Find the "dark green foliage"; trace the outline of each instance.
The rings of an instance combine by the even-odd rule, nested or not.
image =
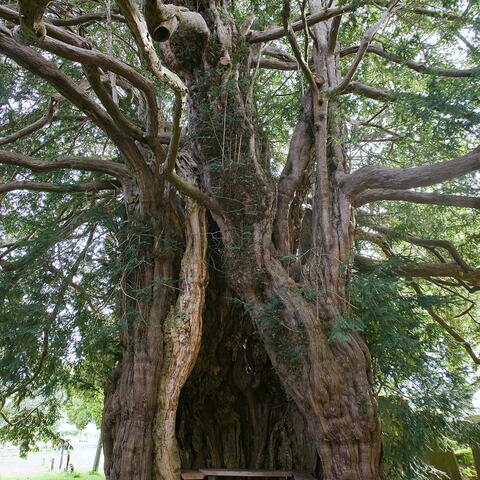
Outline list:
[[[428,469],[422,462],[426,451],[432,444],[455,440],[464,445],[468,445],[469,439],[480,439],[480,430],[476,425],[460,421],[471,412],[471,398],[479,384],[474,380],[473,371],[458,344],[446,337],[444,331],[430,319],[424,307],[444,307],[448,299],[432,295],[419,295],[410,288],[408,280],[395,275],[388,266],[372,273],[354,277],[350,289],[352,307],[348,321],[356,330],[361,330],[366,339],[373,358],[374,380],[372,387],[378,396],[379,406],[384,432],[384,459],[389,479],[411,479],[424,478]]]

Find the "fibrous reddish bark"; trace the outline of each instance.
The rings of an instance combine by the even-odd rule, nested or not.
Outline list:
[[[381,432],[372,385],[369,351],[359,333],[351,332],[344,339],[331,336],[336,322],[348,313],[346,288],[349,279],[354,225],[353,205],[381,198],[413,197],[400,190],[429,185],[479,169],[479,150],[445,163],[402,170],[370,166],[351,173],[342,144],[343,135],[336,95],[355,92],[380,101],[394,101],[394,94],[353,81],[374,37],[399,2],[382,2],[387,8],[367,31],[345,76],[341,76],[337,38],[342,15],[369,2],[359,1],[339,7],[316,0],[309,0],[310,14],[290,24],[288,1],[283,2],[283,27],[256,32],[239,31],[224,2],[198,0],[196,6],[207,25],[199,44],[187,37],[191,50],[167,41],[160,46],[169,69],[160,62],[137,1],[118,0],[123,16],[116,18],[127,23],[149,74],[145,77],[135,68],[96,49],[79,36],[42,19],[47,2],[23,0],[20,13],[0,6],[0,15],[31,35],[25,41],[60,57],[82,63],[89,85],[76,84],[51,60],[21,42],[6,27],[0,26],[0,52],[44,80],[87,116],[116,146],[124,164],[97,158],[66,157],[52,163],[12,152],[0,151],[0,163],[42,172],[69,169],[95,171],[111,176],[123,192],[125,217],[119,237],[120,271],[119,314],[122,358],[107,391],[102,429],[105,452],[105,471],[109,480],[178,480],[180,467],[287,468],[310,471],[326,480],[378,480],[381,476]],[[271,171],[268,143],[255,119],[253,84],[261,60],[261,43],[287,36],[295,57],[271,49],[264,52],[291,68],[299,66],[309,85],[284,169],[278,182]],[[103,85],[101,69],[115,75],[145,96],[145,125],[141,127],[128,119]],[[158,81],[167,84],[174,92],[173,132],[165,138],[159,130]],[[412,267],[410,275],[437,276],[447,271],[450,276],[477,281],[478,272],[457,264]],[[309,27],[314,57],[304,60],[293,32]],[[23,188],[57,192],[65,186],[30,181]],[[188,114],[188,138],[180,144],[183,112]],[[36,5],[28,15],[22,16],[27,5]],[[62,23],[69,26],[83,20],[76,18]],[[246,308],[242,314],[230,299]],[[306,210],[304,203],[311,192],[311,203]],[[207,294],[207,269],[212,281]],[[269,67],[286,67],[270,60]],[[17,182],[2,189],[21,188]],[[207,256],[207,237],[212,251]],[[451,196],[444,201],[460,202]]]

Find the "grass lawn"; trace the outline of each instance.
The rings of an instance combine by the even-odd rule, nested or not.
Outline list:
[[[75,472],[73,473],[58,473],[46,474],[32,475],[24,477],[6,477],[0,476],[0,480],[4,479],[5,480],[71,480],[75,479],[86,480],[103,480],[104,476],[99,473],[79,473]]]

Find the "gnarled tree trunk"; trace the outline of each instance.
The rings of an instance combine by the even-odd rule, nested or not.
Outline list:
[[[208,16],[216,20],[211,29],[219,34],[220,45],[202,69],[196,69],[189,79],[191,95],[189,127],[196,141],[191,153],[203,167],[205,186],[218,198],[222,199],[223,215],[213,214],[221,233],[223,267],[230,288],[246,303],[257,332],[286,393],[294,402],[309,428],[308,434],[321,458],[323,477],[327,480],[380,479],[381,434],[376,403],[371,387],[370,357],[366,345],[358,334],[352,333],[345,339],[331,338],[332,327],[346,312],[346,285],[349,268],[353,219],[350,203],[337,184],[337,174],[349,171],[341,143],[341,126],[337,124],[336,105],[322,94],[322,88],[337,84],[339,77],[337,52],[329,52],[328,41],[332,26],[331,22],[324,22],[315,31],[318,46],[314,58],[323,86],[312,91],[306,98],[278,195],[272,183],[261,131],[254,123],[250,85],[251,57],[241,57],[241,41],[226,11],[215,11]],[[296,254],[299,241],[299,225],[292,225],[290,214],[301,216],[302,192],[301,186],[312,173],[316,177],[313,204],[313,224],[306,236],[312,238],[311,251],[301,273],[286,257]],[[216,62],[225,57],[239,59],[223,71]]]
[[[293,136],[288,159],[277,189],[269,167],[268,143],[254,121],[253,92],[255,48],[247,50],[233,20],[225,7],[211,3],[200,9],[212,34],[204,54],[194,51],[195,60],[180,55],[178,40],[161,44],[170,68],[185,80],[188,90],[188,123],[191,142],[184,146],[184,154],[193,160],[200,175],[202,188],[218,201],[219,209],[212,210],[211,245],[217,256],[214,268],[210,268],[211,286],[200,357],[181,396],[181,389],[193,366],[200,343],[203,301],[187,273],[192,252],[188,245],[183,253],[181,295],[165,304],[159,326],[162,348],[151,384],[156,394],[151,406],[155,411],[155,427],[144,425],[147,437],[155,441],[155,452],[145,451],[156,464],[152,478],[170,480],[178,478],[180,467],[285,467],[319,473],[326,480],[379,480],[381,435],[375,399],[371,388],[370,355],[360,335],[351,332],[346,339],[332,337],[332,326],[347,313],[346,293],[354,222],[350,202],[337,183],[337,177],[348,172],[335,105],[323,92],[339,82],[338,52],[332,51],[328,43],[334,27],[332,20],[314,27],[315,42],[314,61],[317,78],[304,99],[299,122]],[[246,307],[254,328],[218,294],[227,291]],[[314,184],[311,222],[301,221],[311,178]],[[189,302],[185,317],[176,312],[186,292]],[[177,450],[174,428],[179,397],[180,408],[176,435],[180,442]],[[306,250],[302,262],[291,262],[299,249]],[[189,231],[187,208],[186,237]],[[319,8],[312,2],[312,12]],[[231,324],[238,316],[242,321]]]

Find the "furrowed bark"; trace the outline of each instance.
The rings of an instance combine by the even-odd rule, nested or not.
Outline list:
[[[350,174],[339,176],[339,183],[344,193],[348,195],[355,195],[367,189],[383,188],[396,190],[427,186],[443,182],[451,179],[480,169],[480,147],[465,155],[452,160],[431,165],[403,169],[399,169],[375,166],[368,166],[361,168]]]
[[[311,94],[307,94],[303,101],[301,114],[291,140],[286,164],[280,177],[278,187],[276,217],[274,228],[274,237],[276,246],[280,255],[288,255],[291,251],[295,251],[295,237],[297,237],[297,244],[300,225],[292,225],[293,220],[301,224],[301,211],[306,188],[302,190],[302,186],[308,185],[311,171],[311,150],[313,145],[312,132],[312,126],[313,120],[312,115]]]
[[[122,246],[122,254],[119,267],[119,328],[122,350],[122,358],[106,390],[102,426],[102,434],[105,458],[104,467],[108,480],[152,480],[154,473],[154,425],[164,354],[164,325],[170,310],[175,304],[177,291],[174,287],[178,272],[176,250],[165,248],[165,232],[171,232],[171,225],[141,208],[138,202],[137,186],[133,184],[125,192],[126,215],[123,231],[119,241]],[[161,199],[167,219],[172,213],[168,208],[170,195],[167,191],[162,192]]]
[[[188,201],[185,217],[186,229],[186,247],[182,260],[182,266],[180,274],[180,294],[175,305],[166,317],[164,326],[163,355],[157,399],[158,403],[154,431],[156,477],[165,480],[179,480],[181,466],[176,437],[176,416],[181,391],[196,361],[201,342],[207,273],[206,251],[207,245],[205,209],[192,201]]]
[[[353,235],[350,203],[336,182],[335,172],[347,172],[346,158],[341,146],[329,141],[332,136],[339,137],[342,128],[333,121],[336,104],[314,95],[313,131],[317,166],[317,185],[314,203],[316,236],[319,240],[314,255],[315,260],[307,270],[307,281],[297,285],[288,272],[288,264],[282,265],[272,238],[277,207],[273,183],[262,162],[259,133],[250,122],[248,105],[243,99],[241,91],[236,84],[222,96],[212,94],[210,90],[229,80],[229,73],[214,75],[209,84],[203,79],[207,72],[195,71],[189,87],[195,86],[190,105],[189,127],[195,142],[193,151],[203,168],[205,188],[214,190],[224,213],[213,215],[221,235],[223,265],[229,285],[247,306],[259,336],[287,394],[292,398],[309,427],[309,437],[321,459],[323,478],[327,480],[361,479],[376,480],[380,479],[380,428],[377,416],[376,403],[371,387],[370,355],[362,339],[353,333],[347,341],[330,340],[331,329],[346,308],[345,287],[348,271],[348,259]],[[304,174],[300,167],[309,162],[300,150],[291,149],[298,157],[282,179],[288,205]],[[325,59],[323,50],[319,49],[316,75],[322,75],[332,86],[339,82],[336,58]],[[223,30],[233,32],[233,36],[218,49],[230,50],[235,43],[235,27],[220,25]],[[301,292],[309,288],[317,291],[312,300],[304,298]],[[292,246],[279,242],[282,253],[294,254]],[[237,74],[240,79],[249,72],[248,61]],[[224,148],[220,139],[224,136],[232,142],[232,149]],[[318,26],[322,40],[329,26],[322,22]],[[204,104],[211,104],[212,117],[205,114]],[[211,159],[222,162],[223,171],[216,169]],[[225,118],[236,118],[235,123],[225,122]],[[287,184],[293,179],[293,188]]]
[[[366,204],[378,201],[402,201],[423,204],[471,208],[480,209],[480,198],[460,195],[453,195],[431,192],[419,192],[408,190],[376,189],[369,189],[355,196],[353,202],[355,207],[359,207]]]

